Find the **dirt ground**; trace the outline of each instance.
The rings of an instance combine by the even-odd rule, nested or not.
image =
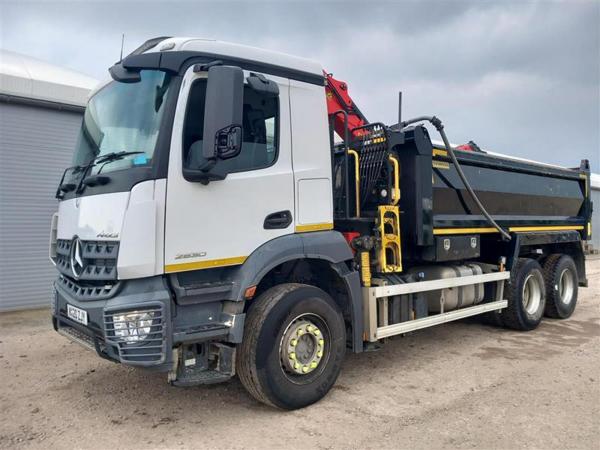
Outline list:
[[[247,395],[237,379],[225,384],[184,389],[169,386],[164,375],[134,370],[103,360],[52,331],[47,310],[0,314],[0,447],[53,448],[303,448],[479,448],[600,448],[600,259],[588,263],[589,289],[581,289],[578,307],[573,317],[565,321],[547,320],[534,332],[521,333],[485,326],[473,320],[443,325],[389,341],[380,351],[349,356],[333,391],[319,403],[301,411],[281,412],[257,403]]]

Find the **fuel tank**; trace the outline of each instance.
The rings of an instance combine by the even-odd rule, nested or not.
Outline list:
[[[480,303],[484,297],[484,288],[483,284],[475,284],[466,286],[454,287],[438,290],[425,292],[424,295],[427,301],[429,313],[440,313],[442,303],[444,312],[474,305]],[[417,275],[424,281],[430,280],[447,279],[466,276],[481,275],[483,271],[482,267],[477,264],[470,263],[462,265],[443,265],[414,267],[409,270],[410,275]]]

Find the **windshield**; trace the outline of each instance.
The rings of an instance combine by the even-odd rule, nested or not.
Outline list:
[[[142,70],[141,81],[134,83],[111,82],[91,98],[85,112],[73,161],[74,165],[80,166],[88,164],[92,159],[113,153],[129,152],[120,158],[110,159],[93,167],[90,173],[103,173],[135,167],[151,165],[159,130],[171,77],[164,72],[155,70]]]

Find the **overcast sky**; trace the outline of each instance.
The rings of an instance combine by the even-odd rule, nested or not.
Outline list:
[[[184,2],[37,2],[0,0],[0,46],[91,75],[99,79],[107,77],[106,69],[119,57],[121,33],[125,33],[125,52],[130,51],[149,38],[162,35],[207,37],[253,45],[316,59],[335,76],[348,82],[352,96],[370,121],[397,122],[397,90],[404,92],[404,117],[433,113],[443,119],[451,142],[461,143],[472,139],[482,147],[495,151],[568,166],[577,166],[582,158],[590,158],[594,172],[600,172],[600,1],[538,2],[512,1],[424,1],[351,3],[343,2]]]

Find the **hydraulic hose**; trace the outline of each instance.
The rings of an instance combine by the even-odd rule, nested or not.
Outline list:
[[[460,178],[471,197],[489,223],[498,230],[504,240],[510,241],[512,236],[501,227],[500,227],[487,211],[475,193],[467,179],[457,159],[446,135],[442,121],[438,118],[434,116],[422,116],[399,123],[400,130],[411,124],[426,121],[430,122],[436,129],[440,135],[443,141],[447,151],[453,163]]]

